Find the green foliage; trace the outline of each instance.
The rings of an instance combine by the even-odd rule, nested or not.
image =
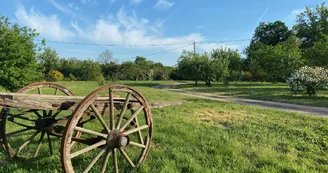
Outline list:
[[[49,80],[52,81],[62,81],[64,77],[62,73],[60,71],[56,70],[50,70],[47,75]]]
[[[328,70],[321,67],[315,67],[313,68],[305,66],[297,70],[293,73],[292,74],[288,81],[291,89],[294,92],[305,92],[310,96],[314,96],[317,92],[318,90],[327,89],[328,89]]]
[[[314,8],[310,7],[306,7],[306,8],[302,13],[297,16],[297,24],[293,27],[296,32],[296,36],[301,39],[302,39],[302,43],[301,47],[303,51],[304,50],[311,47],[322,38],[322,34],[324,34],[328,35],[328,7],[324,4],[326,3],[321,3],[323,4],[319,5]]]
[[[217,58],[215,59],[223,59],[220,61],[225,60],[222,62],[218,62],[223,65],[219,67],[221,71],[221,68],[223,68],[223,71],[218,72],[222,74],[223,74],[224,77],[220,77],[226,81],[231,81],[240,80],[242,73],[242,59],[240,53],[239,54],[238,50],[233,50],[229,48],[227,49],[220,48],[222,49],[217,49],[212,51],[214,52],[210,53]],[[226,71],[224,71],[226,66],[225,63],[228,63],[228,74],[226,77]]]
[[[290,75],[292,71],[299,68],[302,64],[302,60],[301,53],[299,47],[301,43],[296,37],[291,37],[285,41],[274,46],[269,45],[265,45],[262,43],[257,42],[250,46],[248,52],[248,58],[250,61],[250,71],[255,79],[259,80],[274,81],[283,81],[287,79]]]
[[[194,80],[195,82],[195,86],[197,86],[197,82],[200,80],[201,76],[201,64],[199,60],[199,54],[193,54],[192,52],[186,51],[184,50],[180,56],[179,60],[178,61],[178,72],[181,77],[186,80]]]
[[[306,60],[306,64],[310,66],[319,66],[327,68],[328,66],[328,35],[322,35],[322,37],[319,41],[315,42],[313,46],[310,48],[305,50],[304,54],[303,55]]]
[[[211,82],[215,81],[219,81],[226,78],[229,73],[228,69],[229,61],[229,51],[222,49],[214,49],[210,54],[206,53],[202,55],[196,54],[191,53],[193,52],[183,51],[178,62],[178,71],[179,75],[185,79],[194,80],[195,82],[195,86],[197,86],[197,82],[200,80],[204,81],[208,86],[211,86]]]
[[[55,70],[58,69],[59,65],[59,58],[57,53],[56,50],[52,49],[50,48],[52,47],[48,47],[44,48],[43,52],[38,54],[37,57],[37,59],[42,71],[45,73],[43,74],[48,74],[51,70]]]
[[[101,74],[102,76],[100,64],[91,60],[85,60],[81,62],[79,63],[81,63],[79,67],[77,73],[78,71],[78,77],[80,80],[87,81],[93,81],[97,80],[97,79]]]
[[[106,84],[106,81],[103,75],[101,73],[99,76],[98,75],[96,79],[100,87],[101,86],[102,86]]]
[[[276,21],[273,23],[269,22],[267,23],[261,22],[257,28],[255,29],[255,33],[253,37],[252,42],[258,42],[262,43],[266,45],[270,45],[274,46],[278,44],[287,40],[292,34],[292,33],[285,24],[285,23],[280,21]]]
[[[15,23],[11,23],[7,18],[0,15],[0,64],[1,68],[0,73],[0,86],[10,91],[14,91],[28,84],[40,79],[41,74],[38,69],[36,58],[37,45],[32,41],[38,34],[33,30],[26,27],[21,27]]]

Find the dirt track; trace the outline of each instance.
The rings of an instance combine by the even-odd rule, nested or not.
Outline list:
[[[175,92],[181,94],[192,96],[194,96],[206,99],[213,100],[229,102],[254,106],[269,108],[283,110],[292,112],[296,112],[309,114],[328,117],[328,108],[320,107],[308,106],[277,102],[267,101],[257,100],[242,98],[227,96],[223,96],[215,94],[207,93],[203,93],[195,91],[189,91],[178,89],[173,89],[177,86],[182,84],[184,83],[176,83],[172,84],[160,85],[154,86],[154,88],[159,89],[164,89],[168,91]]]

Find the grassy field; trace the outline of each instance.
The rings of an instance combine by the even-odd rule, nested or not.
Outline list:
[[[328,119],[295,113],[259,108],[182,96],[163,91],[150,88],[154,83],[151,82],[147,84],[130,82],[122,82],[135,87],[143,93],[150,101],[187,100],[183,105],[160,109],[152,109],[154,124],[153,141],[149,155],[144,164],[136,169],[132,169],[125,163],[119,164],[120,172],[328,172]],[[60,162],[59,139],[54,142],[55,155],[49,156],[47,148],[40,151],[41,156],[27,161],[11,161],[10,166],[0,167],[0,172],[17,172],[21,173],[46,172],[62,172]],[[93,82],[62,82],[63,85],[69,88],[78,95],[86,95],[99,86]],[[78,164],[87,166],[91,160],[86,156],[80,159]],[[8,160],[4,153],[0,151],[0,160]],[[99,172],[100,168],[92,171]]]
[[[316,106],[327,107],[328,103],[328,90],[324,91],[319,91],[317,96],[313,97],[303,94],[293,94],[290,90],[289,86],[284,83],[269,83],[263,82],[265,83],[257,82],[232,82],[228,85],[221,83],[214,83],[212,87],[208,87],[204,84],[200,83],[198,87],[194,87],[194,85],[190,83],[191,84],[180,85],[179,88],[181,89],[190,90],[209,93],[213,93],[221,95],[238,97],[255,99],[279,102],[291,103]]]

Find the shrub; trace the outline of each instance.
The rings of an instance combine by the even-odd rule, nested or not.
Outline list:
[[[252,76],[251,72],[250,71],[246,71],[244,74],[244,77],[245,79],[250,81]]]
[[[106,84],[106,81],[103,75],[101,73],[100,75],[96,77],[96,79],[98,83],[99,86],[102,86]]]
[[[295,71],[288,80],[289,85],[291,89],[294,93],[301,92],[305,92],[310,96],[311,96],[315,95],[318,90],[326,89],[328,86],[328,70],[321,67],[316,67],[312,68],[312,67],[305,66]]]
[[[62,73],[60,71],[56,70],[50,70],[48,74],[48,80],[53,81],[59,81],[63,80],[63,76],[64,77]]]

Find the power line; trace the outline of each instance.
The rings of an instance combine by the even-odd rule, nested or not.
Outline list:
[[[129,45],[111,44],[93,43],[74,42],[63,41],[47,40],[45,41],[50,43],[65,44],[81,45],[98,46],[107,46],[114,47],[127,46],[144,47],[156,47],[172,45],[178,45],[191,44],[191,42],[182,42],[172,43],[154,44],[133,44]],[[238,42],[250,41],[252,39],[237,39],[237,40],[219,41],[201,41],[196,43],[199,44],[205,44],[209,43],[210,44],[221,43]],[[43,41],[41,40],[35,40],[38,41]]]
[[[170,49],[163,51],[153,53],[145,55],[142,55],[142,57],[148,57],[154,55],[160,54],[168,52],[179,49],[192,45],[194,44],[189,44],[187,45],[186,45]],[[119,60],[124,60],[135,59],[135,57],[131,58],[116,59]]]
[[[215,41],[209,41],[197,42],[197,44],[201,44],[212,43],[224,43],[235,42],[239,42],[250,41],[253,39],[238,39],[236,40],[221,41],[213,42]]]
[[[170,43],[164,44],[166,43],[160,44],[144,44],[146,45],[140,44],[141,45],[137,44],[124,45],[114,44],[107,44],[95,43],[91,43],[75,42],[59,41],[50,40],[46,40],[46,42],[62,44],[68,44],[81,45],[98,46],[108,46],[112,47],[127,46],[146,47],[156,47],[160,46],[175,45],[189,44],[189,42],[172,43]],[[41,40],[35,40],[38,41],[43,41]]]

